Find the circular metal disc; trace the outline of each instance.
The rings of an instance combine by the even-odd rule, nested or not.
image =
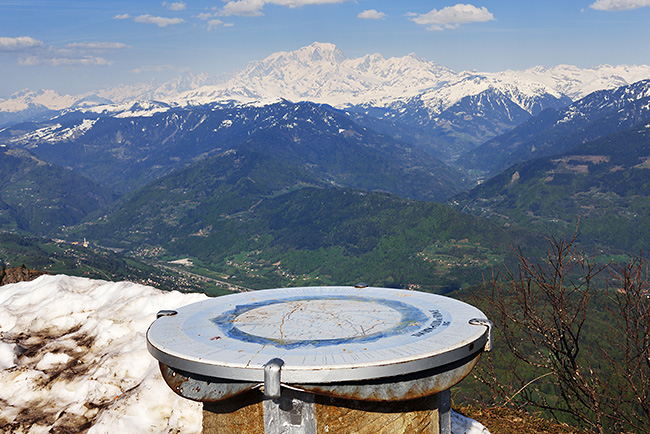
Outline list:
[[[219,297],[180,308],[174,316],[162,316],[153,323],[147,333],[149,351],[160,361],[169,366],[192,373],[241,381],[264,381],[264,364],[277,357],[282,360],[281,378],[283,383],[323,383],[380,378],[417,372],[455,362],[482,350],[487,340],[487,327],[468,324],[470,319],[486,317],[481,311],[467,304],[447,297],[420,292],[372,287],[302,287],[256,291]]]

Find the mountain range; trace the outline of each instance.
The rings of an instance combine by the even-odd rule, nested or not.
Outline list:
[[[275,53],[260,61],[253,61],[241,71],[224,78],[186,75],[160,86],[146,85],[120,87],[77,96],[59,95],[51,91],[21,91],[0,103],[0,125],[13,123],[64,109],[97,112],[116,111],[125,104],[131,105],[136,101],[160,101],[173,108],[228,102],[246,103],[275,101],[280,97],[294,102],[307,101],[329,105],[352,112],[397,122],[417,131],[409,136],[445,162],[450,162],[489,139],[505,132],[546,108],[559,108],[596,90],[615,88],[650,77],[650,66],[601,66],[587,70],[565,65],[550,68],[537,67],[522,71],[506,71],[491,73],[472,71],[456,72],[413,54],[399,58],[385,58],[379,54],[371,54],[356,58],[348,58],[334,44],[315,43],[295,51]]]
[[[465,168],[483,170],[493,175],[513,164],[541,157],[565,152],[572,148],[605,135],[630,128],[650,117],[650,80],[642,80],[632,84],[609,90],[599,90],[561,109],[550,109],[528,120],[512,130],[481,145],[463,156],[457,163]]]
[[[375,54],[351,60],[330,44],[315,44],[293,52],[275,54],[222,81],[190,76],[158,88],[133,87],[76,98],[58,97],[50,91],[21,93],[31,110],[48,99],[59,101],[41,113],[0,128],[0,144],[4,150],[1,228],[12,233],[88,240],[148,260],[188,258],[206,273],[218,273],[216,278],[251,287],[294,284],[370,282],[379,285],[445,290],[477,282],[489,267],[510,261],[509,247],[522,244],[539,253],[543,234],[564,233],[580,220],[584,228],[584,241],[629,252],[647,239],[638,222],[650,193],[645,190],[646,151],[643,132],[650,118],[650,68],[605,66],[586,71],[568,66],[496,73],[456,72],[412,56],[389,60]],[[607,231],[606,221],[614,222],[636,234],[625,239]],[[472,179],[493,176],[472,190]],[[491,222],[459,211],[475,213],[495,221]]]
[[[430,112],[439,114],[466,96],[477,95],[489,89],[495,89],[505,94],[523,109],[532,114],[540,110],[539,97],[545,95],[573,100],[579,99],[596,90],[618,87],[649,77],[650,66],[616,66],[604,65],[594,68],[582,69],[568,65],[545,68],[540,66],[521,71],[484,72],[472,71],[457,72],[433,62],[422,59],[413,54],[398,58],[386,58],[376,53],[350,59],[333,44],[316,42],[292,52],[273,53],[263,60],[250,62],[243,70],[221,78],[187,74],[160,86],[150,85],[126,86],[102,90],[77,96],[59,95],[52,91],[20,91],[0,104],[0,112],[17,111],[30,104],[43,106],[51,110],[60,110],[92,97],[107,99],[115,103],[137,100],[157,100],[169,103],[203,104],[218,101],[234,100],[244,102],[283,98],[293,101],[309,101],[341,107],[364,105],[375,107],[388,107],[394,103],[416,97],[424,101]]]
[[[371,281],[382,285],[403,287],[414,285],[427,290],[448,291],[480,278],[480,271],[503,262],[510,245],[524,243],[532,249],[540,245],[540,239],[523,232],[509,231],[494,224],[437,203],[411,200],[390,194],[332,186],[318,179],[314,173],[251,146],[244,146],[203,160],[182,170],[178,170],[121,199],[67,234],[131,252],[155,252],[153,258],[191,258],[196,265],[219,273],[219,278],[253,287],[267,287],[275,285],[354,283],[360,281]]]
[[[360,125],[343,113],[310,103],[281,102],[265,105],[212,104],[195,107],[172,107],[163,103],[135,103],[122,112],[94,113],[92,117],[79,116],[79,112],[66,112],[45,122],[18,123],[0,131],[0,143],[29,150],[43,159],[75,171],[121,193],[132,191],[164,175],[202,159],[236,147],[256,148],[259,152],[275,156],[305,169],[321,181],[334,185],[391,192],[406,197],[427,200],[443,200],[465,188],[462,173],[449,167],[428,152]]]

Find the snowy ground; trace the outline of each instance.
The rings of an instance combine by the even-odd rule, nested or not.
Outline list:
[[[24,282],[0,287],[0,433],[72,433],[77,432],[100,433],[199,433],[201,429],[201,405],[179,397],[166,386],[160,374],[157,363],[146,350],[145,333],[160,309],[172,309],[205,299],[204,295],[167,292],[128,282],[117,283],[58,275],[41,277],[31,282]],[[489,434],[483,425],[452,412],[452,432],[459,434]]]

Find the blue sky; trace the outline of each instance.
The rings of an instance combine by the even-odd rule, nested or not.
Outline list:
[[[650,64],[650,0],[487,0],[483,1],[365,0],[137,0],[96,1],[0,0],[0,99],[22,89],[53,89],[59,92],[76,94],[116,85],[168,80],[187,71],[219,75],[241,69],[251,60],[259,60],[276,51],[291,51],[316,41],[334,43],[351,58],[370,53],[380,53],[386,57],[403,56],[412,53],[458,71],[473,69],[487,71],[571,64],[581,67],[593,67],[602,64]]]

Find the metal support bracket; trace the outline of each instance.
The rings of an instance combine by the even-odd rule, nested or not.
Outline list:
[[[316,434],[316,421],[314,413],[314,396],[308,393],[287,389],[282,390],[281,381],[281,369],[284,364],[283,359],[273,358],[264,365],[264,392],[265,398],[263,404],[265,434]]]
[[[175,310],[159,310],[156,316],[157,319],[162,317],[165,316],[172,316],[177,315],[178,312]]]
[[[450,389],[446,389],[438,394],[438,402],[439,434],[451,434],[451,398]]]
[[[284,388],[280,397],[273,399],[266,399],[263,401],[264,423],[264,434],[317,434],[314,404],[314,395],[285,388]]]
[[[264,366],[264,394],[266,398],[275,399],[281,397],[281,368],[285,362],[281,359],[275,358],[267,362]]]
[[[493,343],[493,324],[490,320],[483,318],[474,318],[469,320],[469,324],[474,325],[480,325],[488,327],[488,337],[484,349],[487,352],[491,351]]]

